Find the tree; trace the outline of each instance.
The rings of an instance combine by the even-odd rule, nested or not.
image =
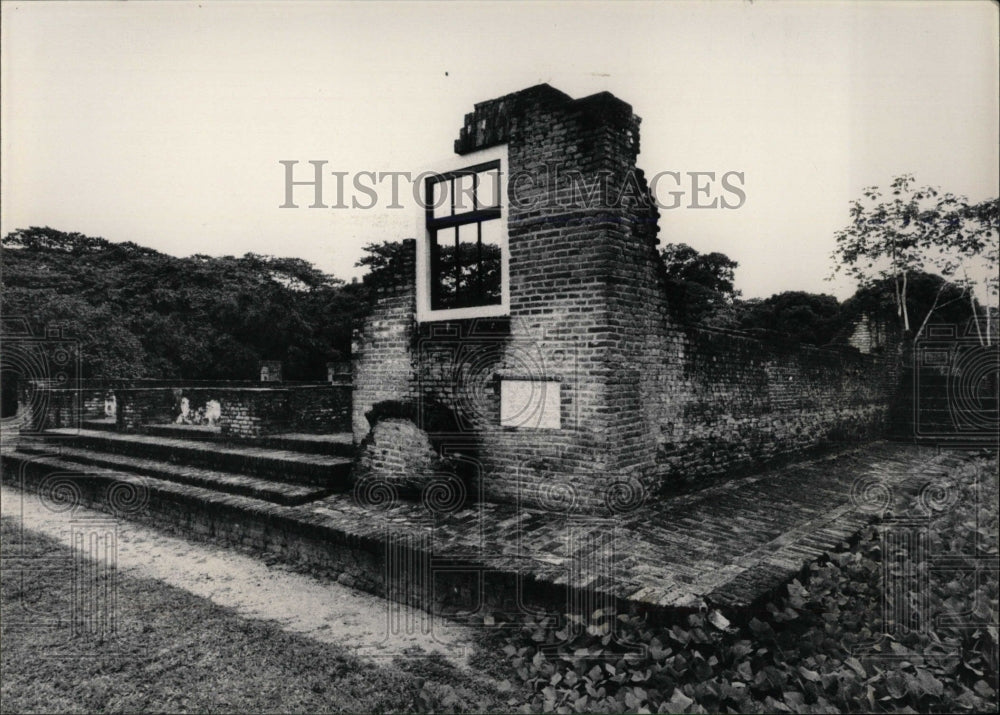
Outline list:
[[[367,268],[368,272],[364,278],[364,284],[370,288],[381,286],[397,285],[406,280],[413,279],[408,275],[404,275],[403,270],[406,249],[403,241],[393,241],[387,240],[380,243],[370,243],[364,246],[365,255],[357,261],[356,266]]]
[[[739,310],[739,327],[744,330],[762,330],[783,334],[797,341],[822,346],[832,341],[842,326],[841,305],[834,296],[797,291],[786,291],[765,299],[743,302]]]
[[[65,334],[79,345],[83,377],[119,378],[254,379],[261,359],[282,359],[287,379],[323,379],[326,362],[349,356],[352,329],[368,306],[359,298],[360,286],[349,286],[300,259],[256,255],[212,257],[203,255],[179,258],[130,243],[118,243],[45,227],[34,227],[14,231],[3,238],[3,315],[23,317],[36,336],[48,327],[63,326]]]
[[[678,314],[688,322],[726,326],[732,323],[731,309],[739,293],[734,287],[734,273],[739,264],[722,253],[715,252],[703,254],[686,244],[666,244],[661,250],[660,256],[665,268],[669,288]]]
[[[937,308],[947,285],[957,286],[968,299],[978,330],[980,305],[976,299],[976,292],[989,306],[995,302],[997,295],[998,254],[997,242],[1000,231],[997,198],[972,205],[966,197],[944,192],[929,186],[916,188],[913,175],[905,174],[894,178],[890,184],[891,198],[883,201],[883,192],[876,186],[865,188],[862,198],[852,202],[850,211],[851,223],[836,233],[835,273],[843,271],[855,278],[862,288],[885,280],[892,286],[893,302],[903,330],[911,333],[917,320],[914,337],[918,337]],[[944,279],[936,299],[924,315],[911,316],[908,298],[910,279],[917,271],[937,273]],[[988,319],[984,340],[988,344],[990,340]]]

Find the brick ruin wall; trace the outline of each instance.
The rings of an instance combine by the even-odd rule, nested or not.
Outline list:
[[[205,406],[209,400],[219,401],[221,414],[218,423],[221,434],[236,439],[247,440],[282,432],[327,433],[350,431],[351,386],[335,385],[293,386],[277,388],[193,387],[131,388],[115,390],[118,406],[117,427],[123,431],[141,431],[145,425],[174,423],[180,413],[180,400],[187,397],[191,411]]]
[[[19,388],[18,403],[18,414],[22,416],[22,424],[32,432],[50,428],[80,427],[81,420],[105,417],[105,401],[112,392],[106,389],[78,388],[58,388],[35,386],[24,384]]]
[[[145,425],[173,423],[178,411],[175,406],[175,390],[167,387],[161,388],[131,388],[114,390],[117,402],[116,426],[119,431],[130,432],[141,431]]]
[[[415,241],[409,240],[396,272],[406,280],[380,290],[355,354],[353,428],[358,443],[370,432],[365,414],[379,402],[397,401],[415,406],[417,421],[428,406],[442,406],[456,415],[451,434],[437,435],[438,449],[474,455],[473,486],[486,499],[521,502],[545,508],[594,508],[748,468],[830,442],[869,438],[881,432],[894,371],[887,359],[840,351],[767,342],[745,335],[684,325],[676,318],[657,245],[658,212],[653,204],[638,201],[570,208],[575,189],[568,180],[525,189],[508,208],[510,307],[508,318],[415,322]],[[616,197],[622,187],[641,198],[649,195],[646,181],[634,167],[639,148],[638,120],[628,105],[606,93],[575,101],[545,85],[476,106],[455,148],[460,154],[507,142],[510,174],[525,170],[541,176],[554,165],[593,178],[603,171],[610,177],[608,196]],[[500,426],[498,379],[543,379],[561,384],[561,430],[521,429]]]

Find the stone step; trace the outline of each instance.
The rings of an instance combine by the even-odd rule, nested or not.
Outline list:
[[[116,419],[113,417],[109,417],[105,418],[88,418],[81,420],[81,427],[85,429],[108,431],[115,431],[117,428]]]
[[[273,435],[262,438],[262,446],[270,448],[308,453],[347,457],[353,457],[355,452],[352,433],[345,433],[318,434],[298,433],[286,433]]]
[[[80,465],[80,471],[88,471],[89,466],[117,472],[147,476],[172,482],[205,488],[226,493],[246,496],[284,505],[298,505],[318,500],[331,493],[330,489],[320,487],[271,481],[258,477],[172,464],[165,462],[94,451],[41,442],[20,445],[17,452],[34,457],[52,458]]]
[[[252,475],[280,482],[313,485],[333,490],[345,490],[349,488],[351,460],[344,457],[312,454],[244,445],[234,445],[148,435],[115,433],[96,430],[80,430],[66,428],[49,430],[40,436],[45,443],[177,464],[245,475]]]
[[[222,545],[244,548],[272,559],[276,556],[307,565],[342,582],[376,594],[386,594],[384,575],[390,572],[385,563],[385,531],[366,509],[362,515],[329,516],[323,501],[300,505],[283,505],[261,499],[119,471],[89,467],[66,459],[24,453],[17,450],[0,454],[0,482],[36,495],[42,505],[54,511],[71,514],[80,506],[104,512],[115,519],[132,520],[170,527]],[[352,504],[350,495],[337,495],[347,503]],[[395,590],[407,594],[404,581]],[[513,583],[513,574],[505,579]]]
[[[226,440],[217,427],[179,424],[152,424],[143,426],[143,433],[149,435],[180,439],[187,439],[199,441],[225,442]]]
[[[312,434],[306,433],[284,433],[265,436],[253,440],[252,445],[264,448],[333,456],[352,457],[354,453],[353,435],[349,432],[341,433]],[[232,444],[250,444],[252,443],[235,441],[223,434],[216,428],[204,426],[176,424],[147,425],[144,430],[145,434],[164,437]]]

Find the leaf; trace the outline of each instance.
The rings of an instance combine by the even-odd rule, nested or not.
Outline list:
[[[702,681],[707,680],[712,677],[713,673],[711,666],[702,658],[695,658],[693,667],[694,673],[697,679]]]
[[[805,697],[800,691],[786,691],[782,693],[783,699],[788,705],[797,710],[801,710],[805,704]]]
[[[748,682],[753,680],[753,674],[750,663],[747,661],[743,661],[737,666],[736,671],[739,676]]]
[[[985,680],[980,680],[975,683],[973,688],[976,694],[985,699],[991,699],[995,697],[996,691],[985,682]]]
[[[901,699],[908,694],[908,686],[905,677],[901,673],[893,671],[888,673],[886,677],[886,685],[888,693],[895,699]]]
[[[944,687],[942,682],[929,672],[923,669],[918,668],[916,676],[923,690],[927,693],[935,697],[940,697],[943,693]]]
[[[682,713],[695,701],[687,696],[678,688],[675,688],[670,700],[666,703],[668,707],[667,712],[674,713]]]
[[[720,630],[726,630],[730,625],[730,621],[723,616],[719,611],[714,610],[709,613],[707,621]]]
[[[861,663],[857,659],[853,657],[848,657],[844,662],[847,666],[851,668],[858,676],[862,678],[866,677],[866,673],[864,668]]]
[[[740,640],[732,646],[731,651],[734,659],[739,659],[752,652],[754,648],[750,640]]]
[[[686,631],[675,624],[668,632],[670,637],[682,644],[686,644],[690,638],[690,634]]]
[[[671,649],[663,649],[660,642],[654,638],[651,642],[649,647],[650,649],[650,656],[656,661],[661,661],[666,659],[672,651]]]
[[[822,679],[819,673],[808,669],[803,666],[799,666],[798,671],[805,679],[811,682],[820,682]]]
[[[631,675],[631,682],[643,682],[649,678],[650,672],[648,669],[644,671],[633,671]]]
[[[759,637],[766,635],[772,632],[771,628],[768,624],[761,621],[754,616],[749,623],[749,626],[752,632]]]

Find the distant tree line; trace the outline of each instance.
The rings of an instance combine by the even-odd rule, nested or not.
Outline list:
[[[345,284],[301,259],[247,254],[241,257],[196,255],[180,259],[130,242],[119,243],[48,228],[35,227],[13,231],[3,238],[2,312],[5,329],[15,321],[26,324],[37,336],[56,326],[79,345],[83,377],[104,378],[255,379],[261,359],[282,360],[286,379],[324,380],[326,362],[349,358],[352,329],[365,314],[365,287],[361,284]]]
[[[666,244],[660,254],[666,270],[669,302],[675,317],[686,323],[738,330],[819,346],[845,341],[857,321],[867,317],[895,329],[897,309],[893,278],[876,278],[863,284],[853,296],[842,302],[832,295],[799,291],[786,291],[764,298],[743,299],[734,286],[734,276],[739,264],[720,253],[702,254],[686,244]],[[914,269],[909,277],[909,289],[905,299],[911,315],[932,318],[934,322],[946,322],[964,325],[972,316],[965,290],[936,275]]]

